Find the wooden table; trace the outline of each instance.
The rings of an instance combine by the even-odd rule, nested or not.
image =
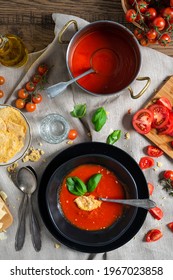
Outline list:
[[[52,13],[60,13],[71,14],[85,19],[90,22],[100,20],[110,20],[119,22],[123,24],[129,28],[129,29],[133,30],[133,24],[127,24],[124,17],[124,13],[121,4],[121,0],[50,0],[32,0],[34,1],[26,0],[14,0],[12,1],[0,0],[0,24],[1,28],[0,33],[4,34],[8,33],[12,33],[17,35],[21,37],[28,48],[29,52],[32,52],[40,50],[47,46],[52,40],[54,36],[54,23],[52,19]],[[151,47],[169,55],[173,57],[173,46],[165,47],[160,47],[157,45],[152,45]]]

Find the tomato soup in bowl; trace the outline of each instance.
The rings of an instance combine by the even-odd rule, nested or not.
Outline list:
[[[137,208],[130,206],[99,201],[98,197],[119,198],[138,198],[137,186],[133,178],[126,168],[117,161],[107,156],[103,155],[90,154],[88,155],[78,156],[62,164],[54,173],[50,179],[49,182],[46,194],[47,200],[47,205],[51,219],[56,229],[65,238],[79,244],[87,244],[87,246],[97,246],[97,244],[103,245],[108,244],[117,239],[128,229],[134,220],[137,212]],[[67,178],[71,178],[78,177],[87,187],[83,194],[80,196],[70,192],[67,186]],[[75,200],[79,198],[84,198],[86,201],[89,197],[95,203],[102,202],[99,206],[93,209],[83,209],[80,204],[77,204]],[[91,177],[97,174],[101,174],[101,178],[94,190],[88,188]]]
[[[92,67],[96,71],[78,80],[77,83],[80,87],[89,93],[96,95],[108,95],[116,93],[128,87],[134,80],[136,78],[141,66],[141,57],[138,42],[130,31],[122,25],[111,21],[97,21],[86,26],[75,34],[70,43],[67,50],[66,60],[69,72],[71,77],[75,77],[83,73]]]

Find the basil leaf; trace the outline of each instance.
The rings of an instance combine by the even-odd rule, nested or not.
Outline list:
[[[112,145],[117,141],[118,141],[121,136],[121,130],[114,130],[107,138],[106,143],[108,144],[112,144]]]
[[[81,118],[85,116],[86,114],[86,104],[77,104],[76,106],[75,104],[73,111],[70,112],[71,115],[76,118]]]
[[[94,191],[101,179],[102,175],[103,174],[96,174],[92,176],[87,183],[87,188],[88,192],[90,192]]]
[[[85,194],[87,192],[87,188],[85,184],[82,180],[75,176],[73,177],[68,177],[66,180],[67,187],[69,191],[70,192],[75,195],[76,195],[80,196]]]
[[[105,109],[102,107],[101,107],[97,109],[93,115],[92,119],[92,123],[94,124],[95,129],[97,132],[100,131],[106,122],[107,118],[107,115]]]

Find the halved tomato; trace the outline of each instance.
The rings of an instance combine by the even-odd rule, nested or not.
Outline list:
[[[152,157],[159,157],[164,154],[163,153],[163,152],[159,147],[151,145],[148,145],[147,148],[147,154]]]
[[[156,104],[154,104],[148,107],[148,109],[153,113],[154,117],[152,124],[152,128],[153,127],[157,129],[164,127],[168,123],[169,119],[169,111],[165,106]]]
[[[159,129],[158,128],[158,133],[161,135],[166,135],[164,134],[169,135],[171,136],[173,132],[173,112],[170,112],[169,115],[169,119],[167,124],[163,127]]]
[[[153,229],[151,230],[147,233],[145,238],[146,240],[146,242],[153,242],[159,240],[163,235],[163,233],[158,229]]]
[[[167,109],[171,111],[172,110],[172,106],[171,103],[168,98],[164,97],[160,97],[156,102],[158,105],[162,105],[166,107]]]
[[[154,190],[154,188],[153,184],[152,184],[148,182],[148,185],[149,195],[153,195],[152,194]]]
[[[151,208],[149,211],[149,212],[155,219],[160,220],[161,220],[163,216],[163,212],[162,209],[161,209],[158,207],[153,207],[155,208]]]
[[[139,165],[141,169],[146,169],[151,167],[154,166],[154,160],[152,158],[148,157],[142,157],[139,162]]]
[[[151,110],[145,109],[139,109],[141,110],[137,111],[133,117],[132,122],[132,124],[136,131],[141,134],[147,134],[151,129],[151,124],[153,120],[154,116],[153,112]]]

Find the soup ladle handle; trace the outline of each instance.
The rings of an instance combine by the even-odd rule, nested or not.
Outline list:
[[[124,204],[133,206],[143,208],[148,210],[152,208],[156,207],[156,203],[153,201],[149,199],[112,199],[99,197],[99,200],[107,202],[111,202],[116,203]]]
[[[92,69],[90,69],[86,71],[80,75],[66,82],[61,82],[51,86],[46,89],[46,91],[49,97],[52,98],[53,98],[63,92],[68,86],[76,81],[81,78],[91,73],[96,72]]]

